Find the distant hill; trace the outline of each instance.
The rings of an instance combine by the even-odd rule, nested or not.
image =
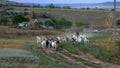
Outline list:
[[[17,3],[12,1],[6,0],[0,0],[0,4],[8,4],[8,3],[12,4],[16,4]]]
[[[57,6],[69,6],[75,8],[79,8],[92,7],[99,7],[97,8],[105,6],[103,7],[109,7],[114,6],[114,2],[104,2],[102,3],[92,3],[94,4],[86,3],[82,3],[70,4],[54,4]],[[117,2],[116,5],[119,6],[120,9],[120,2]]]
[[[113,6],[114,4],[114,2],[105,2],[101,3],[93,4],[96,5],[107,6]],[[120,2],[117,2],[116,5],[119,6],[120,6]]]
[[[103,7],[109,8],[107,7],[111,8],[112,7],[113,9],[114,2],[105,2],[101,3],[92,3],[94,4],[86,3],[81,3],[67,4],[54,4],[54,5],[62,7],[65,6],[69,6],[73,8],[86,8],[88,7],[93,8],[91,7],[96,8],[94,7],[100,8],[98,7],[102,8],[101,7],[105,8]],[[20,5],[22,5],[20,4],[25,5],[31,6],[36,5],[43,5],[44,6],[49,4],[43,4],[29,3],[19,3],[7,0],[0,0],[0,4],[8,4],[17,5],[15,4]],[[120,8],[120,2],[117,2],[117,7],[119,8]],[[118,6],[119,6],[119,7],[118,7]]]
[[[0,0],[0,6],[7,6],[5,7],[9,6],[13,6],[11,7],[16,6],[26,6],[26,4],[16,2],[8,0]],[[28,4],[27,6],[29,6]]]

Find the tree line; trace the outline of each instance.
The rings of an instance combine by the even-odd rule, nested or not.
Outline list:
[[[52,26],[56,29],[70,28],[72,26],[72,22],[64,18],[58,19],[53,18],[49,18],[49,19],[44,21],[44,22],[40,20],[37,21],[39,22],[35,22],[35,28],[42,28],[42,24],[43,25],[47,27]],[[11,23],[12,21],[11,25],[16,26],[18,26],[20,22],[21,23],[24,22],[28,22],[31,20],[29,18],[22,14],[16,14],[18,15],[14,15],[11,19]],[[0,25],[7,26],[8,23],[9,25],[9,18],[7,16],[4,16],[0,17]],[[44,15],[43,14],[43,16],[44,16]]]

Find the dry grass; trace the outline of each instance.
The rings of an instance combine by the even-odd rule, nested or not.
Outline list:
[[[108,47],[113,46],[113,39],[111,38],[107,38],[105,39],[98,39],[94,41],[96,42],[92,43],[97,46],[103,46],[107,48],[110,48]]]
[[[116,46],[114,42],[115,42],[113,37],[103,38],[98,38],[93,42],[93,46],[94,45],[98,47],[104,47],[102,48],[111,52],[112,53],[110,53],[112,57],[112,60],[111,61],[115,63],[120,63],[120,51],[119,53],[120,49],[120,45],[118,44],[120,41],[120,36],[118,34],[116,41]],[[109,55],[109,57],[110,57],[110,56]]]
[[[69,20],[74,22],[78,21],[82,21],[86,23],[91,23],[89,24],[94,23],[105,23],[103,22],[107,17],[107,15],[112,11],[107,11],[93,10],[88,11],[88,10],[73,9],[59,9],[55,8],[55,9],[50,8],[52,9],[42,8],[34,8],[30,7],[26,9],[28,9],[28,12],[30,12],[34,11],[38,13],[39,14],[43,13],[47,12],[45,13],[50,13],[51,16],[57,18],[65,18]],[[17,11],[23,11],[24,13],[24,9],[27,7],[15,7],[14,10]],[[120,12],[117,12],[117,17],[120,17]]]
[[[8,39],[6,40],[0,40],[0,48],[21,48],[21,45],[22,47],[24,43],[35,43],[35,41],[33,40],[17,40],[13,39],[15,40],[11,39],[13,40]]]
[[[101,46],[106,48],[110,50],[114,50],[114,49],[118,47],[116,46],[115,46],[114,42],[114,38],[109,37],[109,38],[100,39],[96,39],[94,43],[92,43],[96,46]],[[119,41],[120,39],[119,37],[115,40]]]
[[[26,38],[35,37],[37,35],[56,35],[61,34],[61,31],[57,30],[49,30],[43,29],[37,30],[23,29],[16,28],[12,28],[5,26],[0,26],[0,38]]]

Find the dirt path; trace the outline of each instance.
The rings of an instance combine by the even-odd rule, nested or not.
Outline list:
[[[67,63],[71,64],[76,65],[82,66],[82,68],[120,68],[120,65],[115,64],[102,61],[95,58],[95,57],[88,53],[82,53],[82,52],[78,50],[80,53],[79,55],[69,53],[67,50],[63,49],[61,53],[61,50],[60,52],[51,50],[52,49],[41,49],[49,56],[47,57],[52,56],[50,57],[55,58],[51,60],[58,59],[59,59],[59,60],[64,62]]]
[[[91,54],[87,53],[86,54],[81,52],[82,51],[77,50],[81,53],[78,55],[72,54],[68,52],[68,51],[64,49],[63,52],[53,51],[49,49],[45,49],[45,51],[44,49],[45,53],[57,59],[59,59],[64,62],[68,63],[82,66],[82,68],[120,68],[120,65],[115,64],[102,61],[97,59],[93,56]],[[69,33],[65,33],[62,35],[71,35],[74,33],[71,33],[67,32]],[[88,37],[94,36],[91,34],[87,34]]]
[[[71,57],[78,59],[82,59],[88,61],[92,63],[94,63],[101,66],[103,68],[120,68],[120,65],[115,64],[102,61],[95,58],[95,57],[88,53],[85,54],[81,52],[78,50],[80,53],[80,55],[75,55],[70,53],[66,50],[63,51],[65,52],[70,55],[68,56]],[[91,33],[87,33],[84,31],[80,33],[84,33],[88,36],[86,37],[92,37],[94,35]],[[66,32],[65,35],[70,35],[74,33],[72,33],[69,31],[70,32]],[[68,30],[67,29],[67,31],[68,31]]]
[[[120,65],[115,64],[106,62],[104,62],[95,58],[95,57],[88,53],[86,53],[86,54],[81,52],[81,54],[79,55],[75,55],[70,53],[66,50],[64,48],[64,52],[68,53],[70,56],[78,59],[82,59],[90,62],[101,66],[103,68],[120,68]]]
[[[62,61],[67,63],[74,64],[74,65],[79,65],[79,66],[82,66],[82,68],[99,68],[100,66],[98,66],[94,64],[91,64],[89,63],[89,64],[87,63],[86,65],[85,63],[83,63],[83,61],[79,61],[76,58],[73,58],[72,56],[69,56],[59,52],[56,52],[49,49],[44,49],[45,53],[49,55],[51,55],[54,56],[56,59],[60,59]],[[88,65],[87,64],[88,64]]]

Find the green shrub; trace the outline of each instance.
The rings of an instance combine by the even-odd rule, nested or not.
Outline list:
[[[41,28],[41,25],[44,24],[40,21],[35,23],[35,27],[40,28]]]
[[[3,16],[1,17],[0,18],[0,24],[4,25],[5,27],[7,24],[7,23],[9,20],[7,16]]]
[[[91,44],[77,43],[74,45],[73,46],[72,42],[68,41],[70,42],[64,42],[59,45],[59,47],[65,49],[71,53],[75,54],[79,54],[78,50],[76,49],[78,49],[83,52],[85,53],[89,53],[95,56],[95,57],[105,61],[111,62],[113,58],[117,55],[117,51],[114,51],[114,52],[105,48],[105,47],[100,46],[96,46]]]
[[[46,22],[44,23],[47,27],[50,26],[54,26],[54,22],[50,20],[46,20],[48,21],[44,21]]]
[[[13,17],[12,19],[13,25],[17,25],[22,22],[28,22],[29,20],[29,18],[27,18],[23,15],[22,14],[18,14],[14,16]]]
[[[75,23],[77,27],[85,26],[84,25],[84,23],[82,22],[77,22]]]
[[[65,49],[71,53],[76,54],[80,53],[78,51],[72,43],[73,42],[67,41],[69,42],[64,42],[60,43],[59,47]]]

